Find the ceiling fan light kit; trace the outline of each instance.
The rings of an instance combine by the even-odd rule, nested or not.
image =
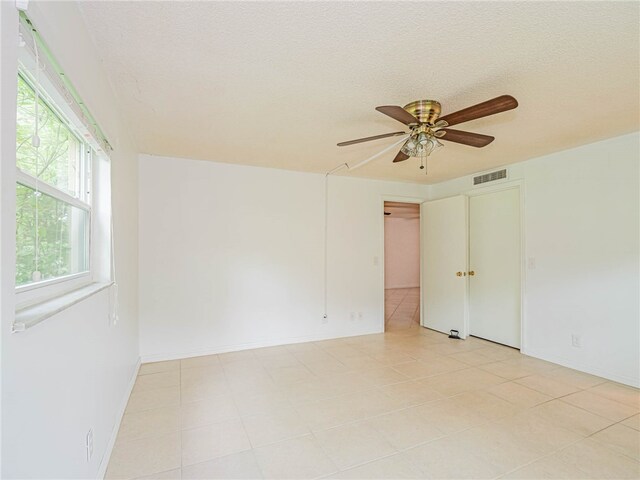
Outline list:
[[[411,135],[406,141],[401,148],[401,153],[408,157],[416,157],[420,159],[420,168],[425,170],[426,175],[426,165],[427,157],[437,149],[443,146],[441,142],[439,142],[435,134],[439,132],[424,125],[420,125],[414,129]]]
[[[378,106],[376,110],[406,125],[410,128],[409,136],[392,162],[397,163],[413,157],[420,159],[420,168],[425,170],[428,157],[435,151],[443,146],[439,139],[481,148],[492,142],[495,137],[447,128],[450,126],[499,113],[516,108],[519,104],[513,96],[503,95],[495,98],[450,114],[440,117],[441,105],[437,100],[422,100],[411,102],[404,107],[396,106]],[[395,132],[338,143],[338,146],[345,146],[395,136],[408,134],[404,132]]]

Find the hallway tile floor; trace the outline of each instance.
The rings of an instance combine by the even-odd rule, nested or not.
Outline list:
[[[419,328],[420,317],[420,299],[419,288],[405,288],[401,289],[389,289],[385,290],[385,331],[391,331],[410,328]]]

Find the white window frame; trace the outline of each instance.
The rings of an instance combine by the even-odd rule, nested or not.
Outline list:
[[[62,96],[46,76],[40,75],[38,86],[34,80],[35,60],[30,53],[22,49],[19,59],[19,74],[30,87],[38,90],[38,95],[69,129],[79,142],[80,147],[80,166],[79,197],[75,197],[64,191],[59,189],[23,170],[16,166],[16,183],[39,191],[58,200],[87,212],[89,217],[85,226],[88,240],[87,267],[85,271],[21,285],[15,287],[16,297],[16,308],[20,309],[69,292],[90,284],[96,281],[94,267],[94,217],[92,207],[92,198],[96,179],[94,178],[96,156],[95,151],[95,146],[86,140],[87,134],[82,135],[78,125],[82,125],[79,120],[73,121],[69,119],[75,117],[70,109],[68,113],[62,111],[67,104]]]

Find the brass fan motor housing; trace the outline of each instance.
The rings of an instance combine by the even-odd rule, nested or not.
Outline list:
[[[421,124],[424,123],[432,125],[436,122],[441,112],[441,104],[434,100],[421,100],[417,101],[414,101],[403,107],[406,111],[416,117]]]

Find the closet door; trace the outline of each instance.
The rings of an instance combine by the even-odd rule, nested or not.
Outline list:
[[[520,349],[521,335],[521,255],[520,196],[519,189],[513,188],[506,190],[470,197],[469,202],[469,253],[469,334]]]
[[[426,202],[421,205],[422,263],[421,273],[422,303],[422,326],[446,333],[455,328],[464,337],[467,312],[467,266],[468,246],[467,197],[462,195],[434,201]]]

